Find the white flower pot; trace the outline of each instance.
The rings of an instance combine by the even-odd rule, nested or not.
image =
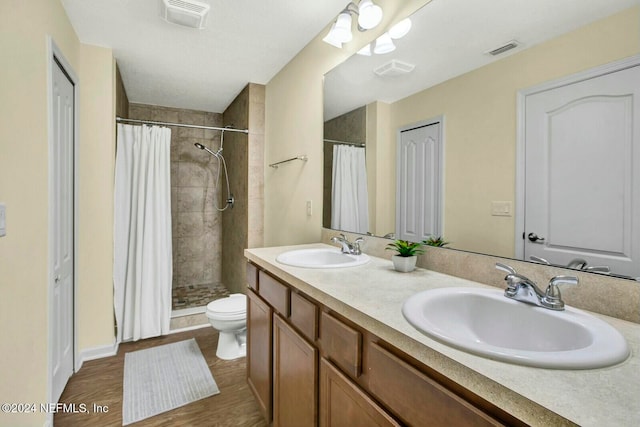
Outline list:
[[[403,257],[399,255],[393,255],[392,260],[395,270],[401,272],[410,272],[414,270],[416,265],[417,257],[418,256]]]

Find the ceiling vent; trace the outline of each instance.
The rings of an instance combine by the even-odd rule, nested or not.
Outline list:
[[[515,48],[519,46],[519,42],[515,40],[512,40],[499,47],[486,52],[484,53],[490,55],[495,56],[499,55]]]
[[[205,28],[208,13],[210,9],[210,5],[209,4],[193,0],[161,0],[162,7],[161,14],[164,19],[168,22],[192,28],[201,29]]]
[[[393,77],[402,75],[410,73],[415,67],[415,65],[394,59],[378,67],[373,70],[376,75],[383,77]]]

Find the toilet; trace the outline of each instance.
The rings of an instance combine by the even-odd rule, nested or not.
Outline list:
[[[209,303],[206,308],[206,315],[210,323],[219,333],[218,345],[216,354],[219,359],[230,360],[246,356],[246,295],[237,293],[239,294],[232,294],[228,297],[215,300]]]

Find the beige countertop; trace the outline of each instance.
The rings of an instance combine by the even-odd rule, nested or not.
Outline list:
[[[288,250],[319,247],[335,248],[324,243],[292,246],[246,249],[245,256],[251,261],[328,307],[362,326],[398,348],[531,425],[569,425],[573,423],[584,426],[640,426],[640,361],[637,356],[640,349],[640,325],[610,317],[593,314],[618,329],[626,339],[631,349],[631,355],[625,362],[611,367],[591,370],[556,370],[527,367],[491,360],[462,351],[433,340],[413,328],[401,314],[402,303],[410,296],[420,291],[444,287],[490,287],[475,282],[423,269],[408,273],[397,273],[389,260],[373,257],[369,263],[358,267],[331,269],[310,269],[287,266],[276,262],[277,255]]]

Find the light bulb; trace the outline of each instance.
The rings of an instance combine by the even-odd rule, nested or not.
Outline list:
[[[371,56],[371,44],[368,44],[364,46],[364,47],[357,51],[357,54],[364,56]]]
[[[351,31],[352,19],[350,13],[344,12],[339,14],[335,24],[332,30],[334,33],[334,38],[342,43],[346,43],[352,40],[352,35]]]
[[[331,28],[329,32],[323,39],[324,42],[338,48],[342,48],[342,42],[336,38],[335,33],[335,23],[334,23]]]
[[[407,18],[392,26],[388,32],[392,39],[398,39],[403,37],[410,31],[412,24],[411,19]]]
[[[383,16],[383,12],[380,6],[374,4],[372,0],[362,0],[358,7],[358,23],[360,27],[366,30],[371,29],[377,26],[381,21]]]
[[[374,54],[383,54],[391,52],[395,50],[395,46],[389,34],[385,33],[376,39],[374,50]]]

